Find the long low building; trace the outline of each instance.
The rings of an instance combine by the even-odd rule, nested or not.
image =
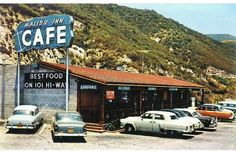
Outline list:
[[[121,71],[87,68],[76,66],[69,66],[69,110],[73,111],[77,111],[81,113],[85,122],[90,123],[94,123],[98,125],[103,125],[117,119],[134,115],[139,115],[148,110],[156,110],[164,108],[183,107],[187,107],[191,105],[190,97],[192,91],[201,91],[202,95],[202,103],[204,98],[204,87],[200,85],[189,82],[176,79],[170,77],[147,74],[133,73]],[[60,111],[65,110],[66,96],[65,90],[66,86],[66,80],[65,76],[66,66],[63,64],[58,64],[43,62],[38,63],[40,64],[25,65],[21,65],[20,80],[21,78],[20,100],[20,104],[27,104],[36,105],[43,110],[46,116],[50,116],[50,112]],[[3,105],[7,103],[7,97],[2,97],[2,108],[6,109]],[[16,88],[14,88],[14,95],[13,99],[17,99],[16,98]],[[14,100],[13,105],[16,105],[16,100]],[[5,75],[5,81],[8,81]],[[13,82],[16,84],[15,78]],[[6,117],[9,115],[1,115]],[[1,81],[7,84],[8,82]]]

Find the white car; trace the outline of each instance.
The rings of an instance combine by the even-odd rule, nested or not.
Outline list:
[[[38,125],[42,123],[43,119],[43,115],[39,110],[37,106],[29,105],[19,105],[21,106],[17,106],[14,110],[13,115],[9,117],[6,124],[6,128],[11,129],[35,129]]]
[[[162,111],[172,112],[173,113],[177,115],[180,119],[181,120],[182,120],[191,124],[192,124],[195,130],[204,128],[204,124],[198,119],[193,117],[190,117],[182,111],[174,109],[162,109]]]
[[[180,134],[186,133],[190,133],[194,130],[193,129],[192,125],[179,119],[174,113],[161,111],[148,111],[140,116],[134,117],[128,117],[120,120],[121,123],[121,127],[125,129],[125,131],[129,133],[137,131],[147,132],[160,133]]]

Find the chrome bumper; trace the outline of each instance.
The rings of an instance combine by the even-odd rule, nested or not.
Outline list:
[[[6,125],[5,128],[8,129],[35,129],[36,127],[36,125],[24,125],[20,126],[16,125]]]
[[[86,132],[82,133],[63,133],[61,132],[57,133],[55,131],[53,135],[56,136],[61,137],[66,136],[79,137],[86,137],[87,135],[87,133]]]

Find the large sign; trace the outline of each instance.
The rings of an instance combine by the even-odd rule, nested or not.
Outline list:
[[[38,73],[25,73],[25,77],[24,86],[25,89],[65,89],[66,85],[65,80],[66,82],[66,77],[65,73],[57,72],[42,72]]]
[[[71,46],[74,34],[73,33],[73,19],[70,15],[62,14],[63,15],[57,14],[59,15],[52,15],[44,17],[37,17],[25,22],[21,23],[16,30],[15,35],[15,41],[16,51],[19,52],[25,52],[34,49],[39,49],[37,50],[48,48],[55,48],[62,47],[66,48]]]

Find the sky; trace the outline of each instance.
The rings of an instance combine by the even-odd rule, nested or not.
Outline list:
[[[204,3],[200,4],[175,4],[151,3],[147,4],[143,3],[123,3],[118,5],[126,6],[134,8],[143,9],[155,10],[158,14],[159,13],[168,18],[174,19],[176,21],[194,30],[204,34],[229,34],[235,36],[236,36],[236,3],[232,3],[224,4],[220,3],[216,4],[208,4]]]

